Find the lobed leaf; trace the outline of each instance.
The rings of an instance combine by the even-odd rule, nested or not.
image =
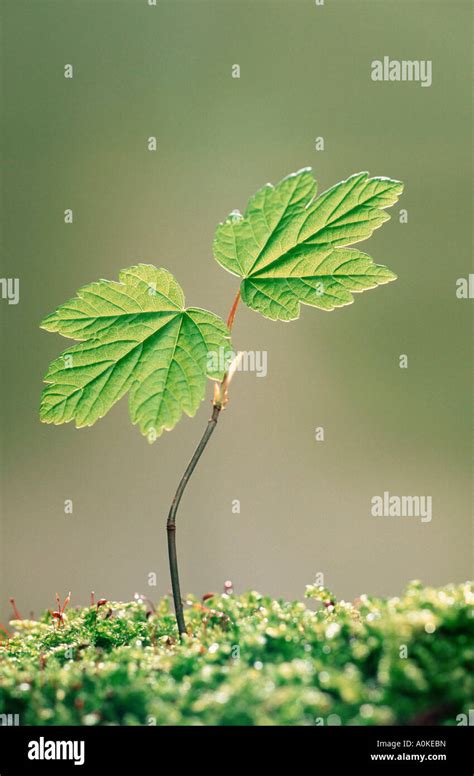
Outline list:
[[[384,209],[395,203],[403,190],[402,182],[380,177],[370,178],[366,172],[357,173],[316,197],[316,182],[309,167],[288,176],[275,186],[268,184],[252,197],[243,217],[235,211],[217,229],[214,242],[214,257],[220,265],[242,279],[241,292],[242,300],[251,308],[274,320],[292,320],[299,317],[301,303],[327,310],[352,303],[354,292],[360,292],[396,279],[396,275],[383,265],[378,265],[365,253],[345,247],[370,237],[373,231],[390,218]]]
[[[184,297],[181,287],[168,271],[141,264],[121,271],[119,282],[101,280],[80,289],[77,295],[43,320],[41,327],[81,341],[62,353],[50,366],[45,378],[47,385],[42,394],[40,417],[43,422],[58,424],[75,421],[77,427],[90,426],[105,414],[129,390],[129,409],[132,422],[139,425],[141,432],[153,442],[165,430],[171,430],[184,413],[193,417],[205,394],[206,378],[223,379],[223,359],[209,359],[209,354],[229,348],[229,332],[224,322],[213,313],[196,308],[184,309]]]

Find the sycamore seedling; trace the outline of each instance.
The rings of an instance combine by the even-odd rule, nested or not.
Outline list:
[[[205,396],[207,379],[214,380],[213,412],[202,438],[178,486],[167,520],[168,547],[174,601],[179,634],[186,633],[176,554],[176,514],[183,492],[228,400],[229,384],[237,364],[215,356],[221,352],[231,353],[230,337],[239,301],[271,320],[290,321],[299,317],[301,303],[327,311],[352,303],[354,294],[394,280],[397,276],[386,267],[375,263],[370,256],[348,246],[366,239],[390,217],[384,210],[395,203],[403,190],[403,183],[383,177],[370,178],[365,171],[352,176],[317,196],[316,183],[309,167],[288,176],[275,186],[267,184],[252,197],[243,216],[236,210],[217,229],[214,242],[214,257],[221,266],[241,279],[227,322],[201,308],[186,308],[182,288],[167,270],[141,264],[120,271],[119,281],[100,280],[80,289],[75,296],[42,321],[41,327],[79,341],[51,363],[45,378],[47,385],[42,394],[40,414],[42,422],[60,424],[74,420],[77,427],[92,426],[128,391],[130,418],[151,443],[176,425],[183,413],[193,417]]]

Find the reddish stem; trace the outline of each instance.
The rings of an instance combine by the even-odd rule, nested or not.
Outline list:
[[[227,326],[230,332],[233,326],[235,315],[239,304],[240,298],[240,288],[236,295],[231,309],[227,321]]]
[[[14,615],[14,619],[21,620],[22,618],[20,613],[18,609],[14,598],[12,596],[9,600],[11,605],[12,605]]]
[[[11,638],[12,635],[10,631],[7,630],[4,626],[0,625],[0,631],[6,634],[7,638]]]

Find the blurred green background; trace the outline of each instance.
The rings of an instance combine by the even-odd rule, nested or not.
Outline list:
[[[320,7],[311,0],[159,0],[154,8],[144,0],[7,0],[3,4],[3,163],[4,172],[2,277],[20,277],[20,304],[2,303],[2,452],[1,619],[9,618],[8,595],[15,595],[23,613],[54,605],[54,594],[73,592],[73,603],[86,603],[91,589],[100,597],[129,599],[137,590],[154,598],[169,589],[164,522],[175,487],[208,418],[210,403],[151,446],[129,422],[126,398],[92,429],[45,426],[38,421],[39,398],[47,365],[69,342],[39,329],[38,322],[84,284],[102,277],[115,279],[120,269],[142,260],[170,269],[183,286],[188,302],[227,315],[238,281],[213,262],[211,245],[216,224],[260,187],[304,166],[312,165],[321,191],[360,169],[404,180],[406,187],[400,205],[391,209],[392,220],[359,247],[399,274],[399,281],[357,297],[353,305],[328,314],[304,306],[299,322],[273,323],[242,306],[236,318],[234,344],[239,349],[268,350],[268,377],[240,373],[233,384],[231,402],[181,505],[178,538],[184,592],[219,591],[228,578],[238,591],[251,588],[277,596],[299,597],[318,572],[339,597],[398,593],[411,577],[439,585],[471,576],[471,423],[472,363],[469,301],[456,299],[456,280],[470,273],[471,168],[470,159],[470,2],[425,0],[328,0]],[[433,61],[433,85],[426,89],[415,83],[372,83],[371,61],[385,57]],[[433,520],[371,517],[370,499],[386,490],[395,495],[433,495]],[[64,224],[64,209],[73,208],[74,225]],[[147,137],[157,136],[157,152],[147,151]],[[325,428],[325,442],[314,441],[316,426]],[[66,63],[74,64],[74,79],[63,78]],[[64,514],[64,499],[73,499],[73,515]],[[399,369],[399,355],[408,354],[409,369]],[[399,208],[408,209],[408,224],[399,223]],[[241,66],[241,79],[230,77],[233,63]],[[325,151],[314,150],[317,136],[324,137]],[[241,500],[241,514],[232,514],[233,499]],[[149,573],[157,574],[157,587],[148,586]]]

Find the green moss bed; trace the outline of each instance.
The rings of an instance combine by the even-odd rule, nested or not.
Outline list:
[[[305,590],[309,603],[279,601],[256,593],[215,595],[202,601],[192,597],[187,598],[186,617],[189,633],[180,644],[170,601],[166,596],[155,606],[142,598],[129,603],[109,602],[82,608],[69,608],[62,626],[47,612],[38,620],[13,620],[9,627],[12,637],[0,640],[0,713],[18,714],[21,725],[368,725],[423,724],[458,725],[474,706],[474,651],[473,584],[450,585],[437,589],[411,582],[401,597],[383,599],[363,596],[352,603],[336,601],[326,589],[310,586]]]

